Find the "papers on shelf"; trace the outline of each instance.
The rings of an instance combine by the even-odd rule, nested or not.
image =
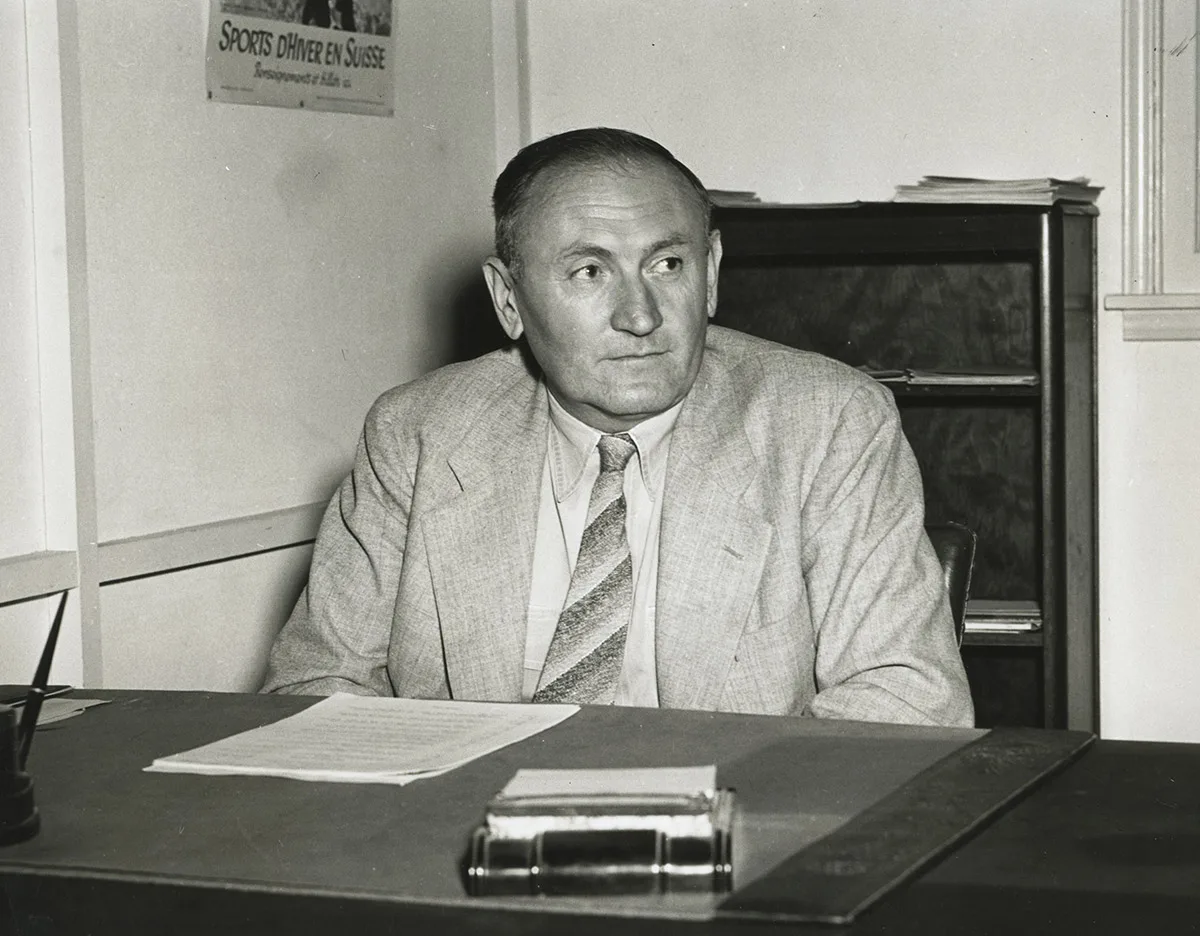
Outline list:
[[[1048,205],[1058,201],[1095,202],[1103,188],[1090,184],[1090,179],[1081,176],[1066,180],[1047,177],[1042,178],[998,180],[945,176],[926,176],[915,185],[897,185],[894,200],[900,202],[1021,204]]]
[[[556,725],[579,710],[576,705],[495,703],[365,697],[337,693],[295,715],[188,751],[155,760],[146,771],[222,775],[260,775],[319,781],[402,784],[442,773]]]
[[[969,618],[965,621],[964,629],[965,633],[1020,633],[1037,631],[1041,629],[1041,621],[1010,621],[977,619],[973,620]]]
[[[1025,632],[1039,630],[1042,626],[1041,608],[1036,601],[1014,600],[970,599],[967,604],[965,619],[965,628],[966,632],[986,633]]]
[[[742,190],[708,189],[708,193],[713,204],[724,206],[751,204],[757,204],[761,202],[760,197],[754,191]]]
[[[932,370],[924,369],[909,369],[907,382],[911,384],[944,385],[1009,385],[1030,386],[1037,385],[1039,378],[1037,373],[1027,369],[979,365],[959,368],[947,367]]]
[[[868,375],[884,383],[920,386],[1038,386],[1039,376],[1034,370],[994,365],[971,365],[962,367],[947,366],[934,369],[880,369],[862,368]]]

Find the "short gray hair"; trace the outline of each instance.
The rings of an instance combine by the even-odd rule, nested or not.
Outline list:
[[[696,174],[658,142],[627,130],[598,127],[568,131],[539,140],[524,147],[513,157],[498,177],[493,192],[493,207],[495,222],[495,254],[516,276],[520,261],[516,250],[521,217],[535,180],[547,171],[602,166],[628,170],[639,165],[658,164],[677,171],[694,192],[707,230],[711,227],[712,202],[707,190]]]

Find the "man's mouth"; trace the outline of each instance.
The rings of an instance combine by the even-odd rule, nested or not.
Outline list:
[[[665,355],[666,351],[645,351],[628,354],[612,356],[611,360],[641,360]]]

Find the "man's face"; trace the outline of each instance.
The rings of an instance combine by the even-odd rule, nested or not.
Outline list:
[[[524,334],[553,394],[568,412],[602,432],[620,432],[673,406],[687,394],[700,367],[707,323],[716,310],[716,283],[721,250],[718,233],[708,235],[698,198],[682,177],[668,167],[652,164],[621,171],[601,167],[562,172],[537,179],[519,224],[517,277],[499,259],[491,258],[483,267],[502,326],[512,339]]]

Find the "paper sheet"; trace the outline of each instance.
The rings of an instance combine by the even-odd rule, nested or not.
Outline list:
[[[107,704],[108,700],[69,697],[71,698],[48,698],[43,701],[41,709],[38,714],[37,727],[40,728],[54,724],[80,714],[90,707]]]
[[[538,733],[562,721],[578,710],[577,705],[519,704],[400,699],[339,694],[330,697],[293,716],[188,751],[155,760],[146,771],[196,773],[212,775],[261,775],[320,781],[403,784],[446,771]]]
[[[713,792],[716,788],[716,768],[712,765],[691,767],[614,769],[520,769],[502,790],[502,794],[509,797],[579,796],[685,796]]]

